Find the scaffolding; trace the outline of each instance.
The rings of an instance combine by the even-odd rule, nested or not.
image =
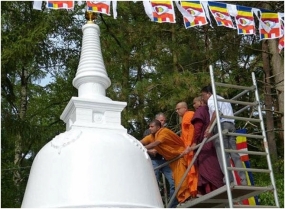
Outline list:
[[[254,72],[252,72],[252,86],[240,86],[216,82],[214,79],[214,74],[212,66],[210,66],[210,71],[211,83],[216,115],[216,120],[210,129],[210,132],[216,123],[218,133],[208,139],[206,137],[201,143],[196,146],[197,150],[189,166],[169,202],[167,208],[172,202],[187,174],[197,157],[201,149],[204,144],[219,137],[222,152],[223,165],[225,178],[225,185],[201,197],[193,199],[177,206],[179,208],[189,208],[187,207],[204,208],[215,207],[219,208],[223,207],[238,208],[249,208],[253,207],[260,208],[279,208],[278,196],[270,157],[263,118],[256,80]],[[235,152],[241,154],[255,155],[266,158],[267,164],[267,168],[247,168],[227,167],[225,153],[231,153]],[[228,171],[243,171],[255,173],[263,173],[269,176],[271,184],[266,186],[251,185],[245,186],[233,184],[229,179]],[[224,135],[235,136],[242,136],[248,139],[259,140],[263,147],[263,151],[236,150],[224,149],[223,137]],[[235,121],[245,121],[253,124],[261,130],[261,132],[252,134],[238,133],[229,132],[228,130],[222,130],[221,123],[222,118],[234,119]],[[255,205],[243,205],[241,201],[253,197],[266,192],[273,193],[275,205],[263,205],[259,203]],[[226,102],[243,107],[233,113],[233,116],[223,115],[218,111],[218,102]],[[234,97],[230,99],[221,99],[217,97],[216,88],[217,86],[237,90],[238,94]],[[255,118],[249,117],[239,117],[238,115],[246,110],[250,110],[254,111],[256,116]],[[254,94],[254,102],[241,101],[243,95],[249,95]],[[182,156],[179,156],[173,160],[177,159]]]

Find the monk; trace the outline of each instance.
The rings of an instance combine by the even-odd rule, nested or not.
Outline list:
[[[149,127],[151,134],[145,137],[143,140],[148,141],[146,140],[154,141],[144,147],[148,150],[152,150],[153,148],[167,160],[170,160],[180,155],[185,149],[183,141],[174,132],[167,128],[161,127],[161,123],[157,120],[152,120]],[[172,171],[175,187],[177,188],[187,168],[186,160],[183,157],[169,164]],[[190,191],[188,185],[188,181],[187,177],[186,177],[176,195],[176,197],[179,203],[185,202],[190,196]],[[151,138],[153,139],[146,139]]]
[[[207,194],[224,185],[223,180],[223,174],[220,168],[216,152],[213,141],[205,143],[200,152],[195,163],[199,171],[198,188],[198,193],[201,195]],[[193,150],[195,146],[203,141],[204,137],[204,133],[210,121],[209,113],[208,112],[208,108],[200,96],[193,99],[193,106],[195,109],[195,113],[191,121],[194,126],[194,135],[193,144],[185,149],[185,154]]]
[[[182,117],[181,128],[181,133],[180,137],[184,143],[185,148],[192,145],[193,143],[194,131],[194,127],[191,121],[194,115],[194,112],[188,110],[188,107],[186,102],[178,102],[176,106],[176,111],[179,116]],[[191,197],[195,197],[197,196],[198,176],[198,170],[197,170],[195,165],[193,164],[188,174],[188,185],[190,189]],[[194,156],[194,152],[190,151],[185,157],[188,165],[190,164]]]

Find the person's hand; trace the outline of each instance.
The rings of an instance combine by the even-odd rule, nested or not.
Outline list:
[[[149,151],[148,149],[148,154],[154,156],[156,156],[157,152],[158,151],[154,149],[150,149]]]
[[[189,146],[180,154],[185,155],[192,151],[192,147]]]
[[[207,128],[204,133],[204,138],[210,138],[212,135],[210,131],[209,133],[209,128]]]

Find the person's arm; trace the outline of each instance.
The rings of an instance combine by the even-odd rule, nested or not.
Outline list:
[[[155,149],[151,149],[147,150],[148,154],[154,156],[156,156],[157,152],[157,150]]]
[[[146,145],[151,144],[151,137],[152,136],[148,135],[141,140],[140,141],[145,147]],[[148,149],[147,151],[149,155],[156,156],[157,152],[156,150],[152,148],[153,149]]]
[[[155,141],[145,146],[146,149],[148,150],[154,148],[160,144],[162,142],[158,141]]]
[[[145,147],[146,145],[151,143],[152,140],[151,139],[152,136],[150,135],[145,136],[143,139],[140,140],[140,141]]]
[[[203,126],[204,124],[202,120],[197,118],[198,119],[195,119],[193,124],[194,126],[194,131],[193,144],[195,144],[195,145],[199,143],[199,138],[200,140],[203,130]]]
[[[190,145],[186,147],[186,149],[180,154],[185,155],[194,150],[193,147],[197,145],[193,143],[191,147]]]
[[[147,141],[146,137],[141,140],[140,141],[144,146],[148,144]]]
[[[213,112],[213,114],[209,124],[206,130],[205,129],[204,137],[209,138],[211,136],[211,132],[209,132],[209,130],[216,118],[216,112]]]

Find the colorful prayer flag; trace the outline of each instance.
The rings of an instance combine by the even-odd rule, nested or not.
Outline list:
[[[261,13],[260,18],[259,30],[260,34],[260,39],[271,39],[278,38],[282,36],[281,31],[281,24],[280,20],[279,13],[275,13],[271,11],[265,10],[260,10]],[[268,29],[266,29],[264,25],[268,26]]]
[[[181,1],[181,5],[193,18],[192,22],[191,20],[190,22],[189,19],[184,17],[184,24],[186,29],[192,27],[196,26],[200,26],[204,25],[208,23],[206,17],[204,10],[201,4],[200,5],[200,1]]]
[[[238,34],[249,35],[255,34],[255,26],[253,13],[252,8],[243,6],[236,5],[237,11],[237,15],[235,18]]]
[[[73,9],[74,7],[74,1],[47,1],[47,8],[52,9]]]
[[[247,140],[245,136],[237,136],[236,139],[236,144],[237,150],[239,150],[248,151],[247,146]],[[251,197],[242,201],[244,205],[257,205],[259,204],[257,195],[253,197]],[[240,153],[242,163],[245,168],[250,168],[250,163],[248,154],[242,153]],[[246,171],[246,173],[248,185],[254,185],[254,181],[252,172],[248,171]],[[240,185],[240,178],[237,171],[233,171],[234,178],[237,185]],[[241,129],[236,131],[237,133],[246,134],[246,129]],[[234,167],[234,164],[232,160],[231,161],[231,166]]]
[[[280,16],[281,24],[281,32],[282,36],[279,40],[278,45],[279,53],[281,53],[281,52],[284,47],[284,19],[281,19],[284,18],[284,13],[283,15],[282,13],[283,17],[281,18]]]
[[[218,26],[223,26],[231,28],[235,28],[231,19],[231,17],[229,13],[227,8],[227,4],[217,2],[213,2],[209,1],[208,3],[209,7],[210,10],[215,19]]]
[[[86,1],[87,9],[87,11],[92,11],[92,12],[105,14],[110,16],[111,15],[110,12],[110,2],[112,1]]]
[[[152,14],[154,23],[155,22],[162,23],[164,22],[175,23],[175,16],[174,9],[172,1],[150,1],[152,9]]]
[[[284,33],[283,35],[279,40],[278,46],[279,52],[280,54],[281,52],[284,47]]]

